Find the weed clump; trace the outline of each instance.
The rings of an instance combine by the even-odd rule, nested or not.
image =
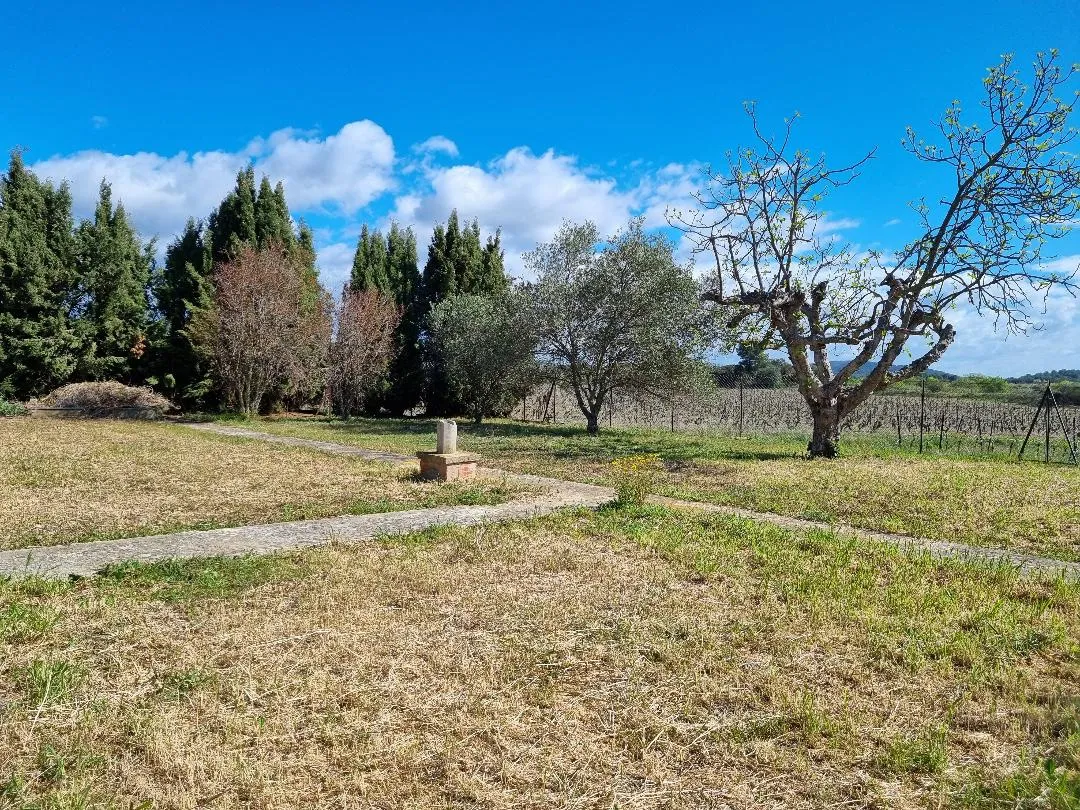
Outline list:
[[[27,414],[27,410],[25,406],[18,402],[12,402],[0,397],[0,417],[10,417],[23,416]]]
[[[654,489],[657,478],[661,470],[660,456],[653,454],[643,454],[615,458],[611,463],[611,473],[616,493],[616,503],[622,506],[642,506]]]

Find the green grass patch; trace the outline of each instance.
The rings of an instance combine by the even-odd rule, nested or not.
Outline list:
[[[98,581],[104,586],[116,588],[125,595],[168,602],[181,602],[202,599],[226,599],[263,584],[303,578],[314,570],[310,559],[298,554],[275,554],[160,561],[153,563],[128,562],[110,566],[103,570]]]
[[[709,433],[678,433],[641,429],[602,429],[598,436],[587,436],[582,428],[496,420],[481,426],[459,425],[460,445],[483,456],[487,464],[518,472],[617,486],[627,477],[615,460],[631,457],[659,458],[660,465],[647,482],[659,494],[883,531],[984,546],[1014,548],[1060,559],[1080,560],[1080,469],[1063,465],[1045,465],[1000,457],[958,458],[932,452],[920,456],[910,448],[891,447],[883,437],[854,435],[845,439],[845,457],[834,461],[805,459],[806,436],[773,435],[745,438]],[[249,424],[252,429],[408,454],[435,446],[435,422],[427,419],[265,419]]]

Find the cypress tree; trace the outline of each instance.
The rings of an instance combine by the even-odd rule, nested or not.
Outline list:
[[[426,313],[429,309],[444,299],[453,295],[456,290],[456,281],[453,266],[450,259],[449,246],[451,239],[443,225],[436,224],[429,244],[427,260],[423,271],[422,284],[423,311]]]
[[[462,230],[460,237],[455,244],[451,259],[454,269],[456,294],[474,295],[485,294],[481,288],[483,255],[479,224],[476,220]]]
[[[203,362],[194,349],[185,331],[194,313],[210,305],[213,289],[210,277],[212,262],[210,236],[201,223],[189,218],[184,230],[167,248],[163,266],[152,279],[152,289],[160,321],[158,326],[161,333],[154,345],[153,366],[165,391],[187,407],[203,407],[213,386]]]
[[[153,261],[153,244],[143,245],[128,220],[122,205],[113,206],[111,186],[103,180],[93,220],[81,223],[76,234],[78,272],[81,303],[77,324],[86,349],[77,372],[78,376],[94,380],[123,378],[130,383],[145,351],[149,321],[148,287]]]
[[[365,223],[362,227],[354,258],[350,282],[351,288],[358,290],[375,289],[387,295],[393,295],[388,276],[388,249],[379,230],[370,231]]]
[[[256,215],[256,193],[254,167],[249,165],[246,169],[239,171],[234,191],[230,192],[208,219],[208,229],[210,233],[213,251],[212,255],[214,263],[227,261],[235,255],[243,245],[258,245],[258,231]]]
[[[259,248],[266,248],[272,241],[289,247],[296,241],[290,217],[284,198],[284,190],[280,181],[276,189],[271,187],[269,179],[263,175],[254,204],[255,242]]]
[[[493,236],[489,236],[484,248],[481,265],[481,273],[476,286],[479,294],[490,295],[505,292],[509,286],[509,280],[505,272],[504,259],[504,252],[501,245],[501,231],[497,230]]]
[[[424,347],[423,358],[426,374],[423,398],[427,411],[434,415],[449,415],[461,412],[462,406],[452,395],[442,362],[423,329],[429,311],[446,299],[458,294],[493,295],[504,291],[508,285],[503,266],[503,255],[499,233],[482,245],[479,222],[475,220],[461,229],[457,210],[452,210],[445,227],[437,224],[434,229],[423,274],[422,289],[417,306],[420,341]]]
[[[80,343],[71,321],[71,307],[78,305],[75,299],[71,199],[65,183],[58,188],[42,182],[24,166],[20,151],[11,154],[8,171],[0,180],[0,396],[19,399],[40,395],[67,381],[77,365]]]
[[[416,238],[411,228],[402,230],[396,223],[392,223],[387,240],[387,279],[394,298],[402,313],[396,336],[396,353],[390,364],[387,387],[380,404],[393,415],[401,415],[417,406],[423,394],[424,387],[423,356],[420,343],[421,326],[426,313],[421,296],[421,280],[418,265]]]

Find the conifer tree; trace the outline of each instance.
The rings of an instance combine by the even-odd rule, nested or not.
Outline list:
[[[102,180],[98,202],[93,219],[80,224],[75,236],[77,255],[76,262],[80,300],[77,324],[85,349],[76,373],[80,377],[94,380],[121,379],[131,383],[134,372],[145,352],[149,322],[148,286],[153,262],[153,243],[143,245],[129,222],[122,204],[113,207],[111,186]]]
[[[289,245],[296,241],[288,209],[285,203],[283,185],[279,182],[276,188],[272,188],[268,177],[263,175],[254,205],[255,229],[255,243],[260,248],[265,248],[271,243]]]
[[[451,256],[451,245],[456,243],[458,236],[456,229],[457,220],[455,211],[446,228],[441,224],[436,224],[429,244],[427,260],[423,271],[422,284],[422,295],[426,311],[456,293],[456,281]],[[449,229],[452,223],[453,230]]]
[[[481,266],[481,273],[477,285],[478,294],[498,294],[508,289],[509,281],[505,271],[504,260],[504,254],[501,244],[501,232],[497,230],[493,236],[489,236],[484,248]]]
[[[458,211],[452,210],[445,227],[439,224],[435,225],[423,275],[422,291],[417,306],[421,328],[429,312],[442,302],[456,295],[491,296],[505,291],[508,284],[503,267],[503,255],[499,233],[482,245],[479,222],[475,220],[461,229]],[[423,353],[426,376],[423,400],[429,413],[437,415],[450,415],[461,410],[462,404],[453,396],[443,364],[427,335],[421,329],[419,337],[425,348]]]
[[[210,236],[201,223],[189,218],[184,230],[167,248],[163,266],[152,279],[152,290],[160,318],[159,327],[162,334],[155,343],[154,367],[164,390],[186,407],[204,406],[206,397],[213,385],[207,370],[185,331],[194,313],[209,306],[212,294],[211,271],[212,262]]]
[[[210,215],[207,226],[211,236],[212,258],[215,263],[229,261],[245,245],[258,245],[258,233],[256,211],[256,195],[254,167],[250,165],[238,173],[236,186],[221,203],[216,211]]]
[[[370,231],[365,223],[362,228],[354,258],[350,282],[351,289],[359,291],[373,289],[385,294],[392,294],[387,275],[388,250],[379,230]]]
[[[386,390],[379,403],[392,415],[401,415],[417,406],[421,399],[424,387],[423,356],[420,344],[421,325],[426,312],[422,307],[421,281],[418,263],[416,238],[411,228],[402,229],[392,222],[387,241],[387,276],[391,293],[402,315],[395,337],[396,352],[390,363]]]
[[[0,178],[0,397],[23,399],[42,394],[66,381],[76,367],[80,345],[69,316],[75,304],[71,198],[65,183],[56,189],[49,183],[40,181],[24,164],[19,150],[12,153],[7,173]]]

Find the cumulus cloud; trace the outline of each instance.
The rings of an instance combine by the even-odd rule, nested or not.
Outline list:
[[[518,147],[485,165],[426,166],[425,173],[426,188],[413,190],[398,197],[388,218],[416,226],[418,233],[427,233],[435,222],[444,221],[454,207],[468,221],[476,218],[486,230],[502,229],[508,267],[514,272],[521,272],[520,255],[551,237],[564,220],[594,222],[603,234],[614,232],[633,215],[645,213],[650,225],[664,225],[663,212],[668,200],[683,192],[686,169],[675,164],[630,188],[621,187],[615,179],[580,165],[577,158],[550,150],[538,155],[525,147]]]
[[[291,129],[280,130],[265,138],[256,138],[239,151],[182,152],[169,156],[148,152],[117,154],[95,150],[51,157],[31,166],[39,176],[70,182],[76,216],[87,216],[92,212],[102,177],[113,184],[114,196],[122,200],[142,235],[168,237],[180,230],[188,216],[205,216],[232,187],[237,171],[253,161],[257,172],[284,182],[290,205],[296,211],[324,210],[350,215],[395,187],[393,141],[378,124],[364,120],[347,124],[338,132],[323,138]]]

